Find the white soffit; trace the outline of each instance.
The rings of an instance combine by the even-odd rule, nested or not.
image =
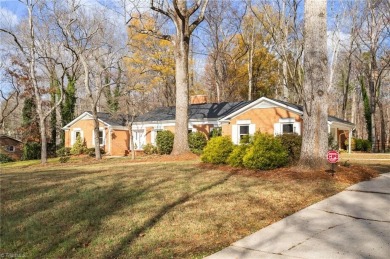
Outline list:
[[[264,101],[259,103],[253,107],[251,108],[254,109],[260,109],[273,108],[277,108],[278,106],[274,104],[267,101]]]

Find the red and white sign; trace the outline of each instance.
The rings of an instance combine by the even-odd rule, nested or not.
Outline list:
[[[329,163],[337,163],[339,160],[339,154],[338,152],[334,150],[329,150],[331,151],[328,151],[327,155],[327,159]]]

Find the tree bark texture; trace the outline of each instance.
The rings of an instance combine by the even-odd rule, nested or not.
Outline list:
[[[185,153],[190,151],[188,143],[188,118],[189,96],[188,92],[189,88],[189,76],[188,72],[189,60],[188,62],[189,54],[189,34],[187,37],[184,32],[178,29],[177,31],[177,35],[175,39],[175,62],[176,96],[176,111],[175,134],[174,143],[172,153],[172,155],[177,155]],[[189,22],[187,21],[181,21],[184,22]]]
[[[299,163],[301,167],[311,169],[324,169],[327,165],[328,137],[328,95],[327,91],[329,82],[329,76],[327,54],[327,15],[326,11],[327,5],[327,0],[306,0],[304,10],[305,19],[304,32],[304,72],[303,97],[304,103],[303,126],[303,138],[300,161]]]

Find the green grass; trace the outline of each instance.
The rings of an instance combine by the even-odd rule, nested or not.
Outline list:
[[[111,159],[98,162],[88,159],[79,159],[67,164],[61,164],[52,159],[48,165],[13,163],[2,166],[0,177],[1,190],[1,224],[0,235],[1,241],[0,254],[13,253],[30,258],[200,258],[217,251],[239,239],[305,207],[342,190],[349,185],[323,179],[305,179],[263,178],[236,172],[229,172],[201,167],[197,161],[173,162],[153,162],[129,163],[127,159]]]

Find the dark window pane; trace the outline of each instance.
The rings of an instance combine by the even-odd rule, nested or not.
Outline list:
[[[248,135],[249,133],[249,126],[240,126],[240,135]]]
[[[103,131],[99,131],[99,144],[102,145],[103,145]]]
[[[283,133],[293,133],[293,124],[283,124]]]

